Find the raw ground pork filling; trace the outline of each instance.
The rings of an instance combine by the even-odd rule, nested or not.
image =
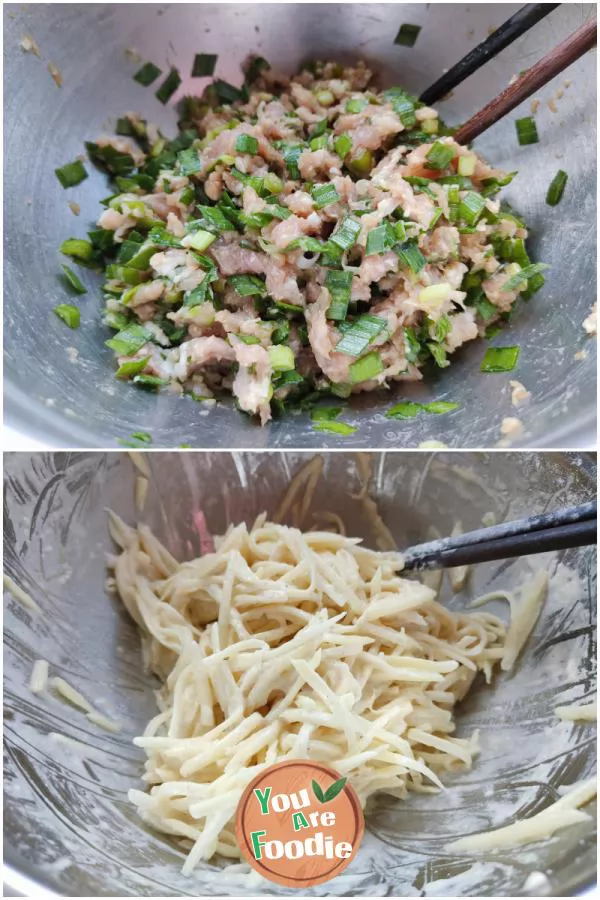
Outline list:
[[[530,295],[544,280],[538,273],[526,280],[525,224],[492,198],[513,177],[484,163],[474,152],[456,143],[436,113],[397,87],[381,92],[368,88],[372,75],[361,62],[354,69],[320,62],[291,79],[275,74],[263,60],[250,60],[242,90],[217,80],[198,98],[185,97],[179,136],[169,143],[155,127],[132,114],[118,121],[121,136],[87,144],[90,155],[113,174],[119,194],[109,199],[91,237],[95,254],[106,263],[106,323],[118,331],[109,343],[119,360],[118,376],[150,388],[163,386],[202,399],[224,390],[232,392],[240,409],[267,422],[273,415],[327,392],[343,397],[384,387],[392,381],[421,379],[424,363],[448,366],[447,356],[462,344],[484,334],[492,322],[507,318],[519,294]]]

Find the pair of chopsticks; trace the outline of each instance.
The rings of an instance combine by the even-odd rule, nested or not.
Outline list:
[[[581,505],[481,529],[453,537],[440,539],[410,548],[404,554],[404,570],[420,571],[429,569],[448,568],[550,551],[590,545],[597,543],[597,502],[593,501]]]
[[[459,128],[454,135],[456,141],[463,144],[469,143],[574,62],[597,43],[597,24],[595,18],[583,25],[529,69]],[[441,99],[449,92],[556,8],[560,4],[528,4],[510,18],[488,38],[471,51],[445,74],[421,94],[420,101],[429,104]]]

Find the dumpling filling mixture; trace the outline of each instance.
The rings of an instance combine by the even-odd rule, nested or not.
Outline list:
[[[519,295],[527,298],[544,283],[537,266],[531,266],[525,249],[526,227],[513,213],[503,210],[495,196],[512,178],[455,141],[436,113],[398,87],[380,91],[370,88],[371,72],[360,62],[354,69],[320,62],[291,79],[275,74],[264,60],[251,59],[242,90],[217,80],[198,98],[184,98],[179,137],[169,142],[155,127],[132,114],[118,121],[120,136],[87,145],[90,155],[113,175],[117,193],[109,199],[86,248],[87,259],[105,265],[105,322],[117,332],[108,343],[117,357],[117,376],[149,388],[168,387],[200,399],[231,391],[240,409],[266,423],[274,416],[327,394],[343,397],[388,386],[390,382],[422,380],[425,364],[448,367],[450,353],[509,316]]]

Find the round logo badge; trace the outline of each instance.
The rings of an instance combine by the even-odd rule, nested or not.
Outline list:
[[[266,878],[283,886],[305,888],[326,882],[342,872],[355,857],[364,833],[364,818],[357,795],[344,777],[326,765],[308,761],[293,760],[282,762],[266,769],[249,784],[243,794],[236,812],[236,838],[243,856],[252,867]]]

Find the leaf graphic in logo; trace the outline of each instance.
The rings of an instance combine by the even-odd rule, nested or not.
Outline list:
[[[314,780],[312,780],[312,786],[313,792],[318,801],[321,803],[327,802],[325,800],[325,796],[319,784]]]
[[[325,803],[329,802],[337,797],[344,788],[347,781],[347,777],[344,777],[332,783],[326,791],[324,797],[324,801]]]

